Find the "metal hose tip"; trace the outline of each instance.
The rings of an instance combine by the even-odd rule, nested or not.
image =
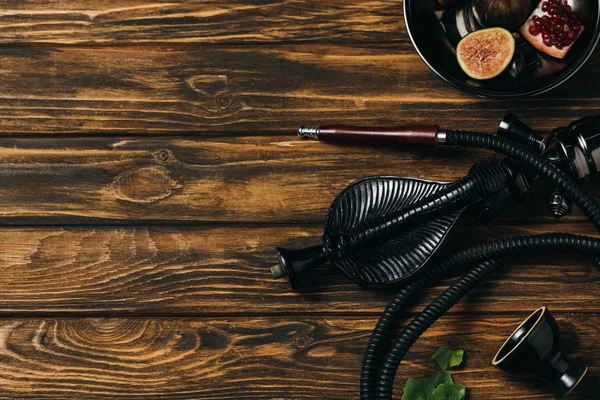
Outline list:
[[[308,127],[300,126],[298,129],[298,136],[303,138],[307,138],[315,140],[319,140],[319,128],[317,127]]]

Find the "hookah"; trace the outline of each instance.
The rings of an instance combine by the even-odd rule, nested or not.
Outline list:
[[[518,201],[537,179],[546,179],[555,187],[547,204],[556,219],[567,215],[575,203],[600,232],[600,206],[578,182],[600,170],[600,116],[583,118],[542,137],[512,114],[507,114],[499,125],[497,136],[477,132],[443,129],[436,125],[420,124],[389,127],[366,127],[330,125],[313,128],[299,127],[298,136],[328,142],[379,142],[430,148],[456,146],[486,149],[507,156],[501,160],[486,160],[474,165],[466,176],[454,182],[438,182],[404,177],[380,176],[362,179],[346,188],[333,202],[326,217],[322,244],[299,250],[277,248],[279,264],[270,269],[274,279],[286,277],[293,289],[301,276],[309,275],[314,267],[329,262],[357,284],[369,289],[398,289],[397,293],[389,303],[372,333],[363,360],[360,384],[360,399],[391,399],[394,380],[399,364],[415,341],[438,319],[480,282],[518,256],[557,248],[588,255],[600,269],[600,238],[554,233],[506,238],[472,245],[453,254],[440,254],[439,250],[448,233],[462,214],[469,213],[477,219],[487,221],[499,215]],[[556,398],[563,399],[578,385],[588,369],[572,364],[560,350],[558,326],[546,308],[542,307],[525,320],[504,344],[494,359],[493,364],[510,373],[537,377],[549,383]],[[444,272],[466,266],[472,268],[432,302],[394,337],[393,333],[404,305],[417,292]]]

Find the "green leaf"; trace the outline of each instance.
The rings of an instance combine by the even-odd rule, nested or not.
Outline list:
[[[428,400],[464,400],[466,395],[466,388],[463,384],[445,383],[438,386],[432,393],[428,398]]]
[[[442,371],[446,371],[448,368],[457,366],[461,364],[463,360],[464,352],[462,349],[456,350],[452,350],[445,346],[442,346],[435,352],[431,358],[431,360],[437,362]]]
[[[414,379],[412,378],[407,380],[403,392],[402,400],[429,400],[431,395],[437,387],[443,384],[454,384],[451,375],[447,372],[438,372],[438,373],[428,378]]]

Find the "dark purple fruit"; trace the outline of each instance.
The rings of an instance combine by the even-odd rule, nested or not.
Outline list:
[[[481,24],[486,27],[501,27],[511,31],[515,30],[522,25],[530,14],[532,7],[532,0],[473,0],[474,8],[478,19]]]
[[[444,8],[450,8],[454,7],[458,4],[458,0],[437,0],[438,3]]]

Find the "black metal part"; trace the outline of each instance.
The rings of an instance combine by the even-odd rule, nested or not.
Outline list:
[[[297,277],[312,269],[316,266],[320,265],[327,261],[327,256],[322,246],[318,245],[307,248],[298,250],[283,249],[279,247],[276,249],[280,263],[270,268],[274,278],[278,278],[287,277],[291,288],[295,289],[297,285]]]
[[[561,155],[565,163],[567,163],[575,178],[584,178],[591,174],[597,173],[600,169],[600,116],[591,117],[591,116],[573,122],[568,127],[556,129],[553,133],[557,138]]]
[[[498,135],[517,142],[526,146],[529,146],[535,149],[541,149],[544,138],[534,132],[531,128],[521,121],[520,121],[516,115],[508,113],[505,116],[499,125],[497,132]]]
[[[550,213],[557,219],[561,218],[569,214],[572,210],[572,201],[564,195],[556,188],[551,194],[548,203]]]

